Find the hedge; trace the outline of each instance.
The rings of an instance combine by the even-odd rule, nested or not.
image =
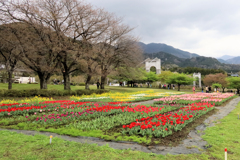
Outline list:
[[[46,97],[63,96],[70,96],[74,95],[78,96],[85,95],[90,95],[94,93],[97,94],[101,94],[107,92],[109,92],[109,90],[100,89],[90,90],[76,90],[72,91],[64,90],[65,91],[59,90],[44,90],[38,89],[20,90],[16,90],[12,89],[10,90],[0,90],[0,97],[32,97],[37,96]]]

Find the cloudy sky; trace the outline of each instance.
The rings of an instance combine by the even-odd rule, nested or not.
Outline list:
[[[213,57],[218,57],[225,55],[240,56],[240,0],[86,0],[84,1],[98,7],[103,8],[108,11],[113,13],[117,16],[124,18],[124,23],[136,28],[132,33],[140,38],[140,41],[147,43],[164,43],[180,49],[204,56]]]

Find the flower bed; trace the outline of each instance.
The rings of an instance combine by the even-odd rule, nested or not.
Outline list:
[[[78,101],[90,101],[94,102],[98,101],[107,102],[119,102],[117,101],[126,102],[134,102],[139,101],[148,100],[161,97],[164,97],[176,94],[183,94],[183,92],[174,93],[170,92],[158,92],[156,93],[152,90],[147,90],[149,91],[144,91],[129,93],[104,93],[100,95],[95,94],[89,95],[77,96],[73,96],[72,95],[71,100]]]
[[[171,135],[176,132],[180,132],[188,124],[193,122],[203,115],[214,109],[214,103],[221,103],[234,96],[231,94],[196,94],[191,96],[187,94],[185,95],[174,95],[158,98],[164,104],[142,105],[138,105],[123,101],[123,102],[110,102],[82,102],[71,100],[62,100],[56,101],[49,99],[45,101],[30,101],[27,103],[21,103],[17,102],[10,104],[0,104],[0,127],[5,128],[26,129],[31,130],[48,131],[77,136],[89,136],[100,137],[109,140],[125,140],[138,141],[137,139],[143,139],[162,138]],[[196,103],[190,103],[194,101],[199,101]],[[185,103],[190,105],[182,105]],[[178,102],[184,102],[181,104]],[[140,143],[144,141],[141,140]]]
[[[222,104],[226,101],[235,97],[235,95],[231,93],[197,93],[195,94],[191,94],[177,95],[173,95],[168,97],[164,97],[156,99],[154,99],[155,103],[156,104],[160,104],[169,103],[167,104],[175,103],[186,104],[186,105],[191,103],[206,102],[213,104],[213,103],[217,106],[221,105]]]
[[[213,105],[209,103],[196,103],[185,107],[181,108],[177,111],[168,113],[169,114],[156,114],[155,116],[146,118],[136,119],[136,121],[131,123],[128,125],[123,125],[123,130],[122,132],[123,134],[149,136],[160,137],[164,137],[168,135],[171,135],[173,131],[179,131],[189,123],[193,121],[195,119],[205,114],[215,108],[214,107]]]

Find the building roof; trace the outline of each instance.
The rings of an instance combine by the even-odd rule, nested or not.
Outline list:
[[[231,74],[232,77],[239,77],[239,75],[237,74]]]

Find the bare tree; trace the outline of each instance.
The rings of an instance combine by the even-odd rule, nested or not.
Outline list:
[[[1,25],[0,28],[0,55],[2,59],[5,66],[5,68],[8,74],[8,89],[12,89],[12,84],[14,80],[13,77],[13,73],[16,68],[20,58],[22,54],[19,43],[18,42],[15,35],[17,31],[14,27],[11,27],[11,25]]]
[[[115,19],[111,14],[107,12],[102,9],[96,9],[91,6],[80,1],[74,0],[42,0],[32,4],[29,8],[33,8],[25,17],[33,17],[28,15],[34,15],[34,19],[28,19],[27,23],[32,22],[50,29],[56,34],[56,38],[51,44],[58,53],[58,59],[61,65],[60,66],[63,75],[64,81],[64,89],[70,90],[70,74],[77,70],[78,70],[77,66],[80,59],[85,58],[88,62],[91,51],[91,46],[98,41],[100,35],[102,35],[109,27],[111,23],[114,23]],[[93,71],[88,70],[92,74]],[[28,0],[26,4],[29,4]]]
[[[49,26],[45,25],[45,23],[42,19],[40,12],[43,11],[39,9],[36,3],[28,1],[23,1],[19,2],[15,1],[9,1],[2,4],[1,10],[4,14],[5,19],[5,23],[10,23],[15,26],[15,28],[19,30],[15,34],[19,43],[21,46],[21,50],[22,54],[21,61],[27,66],[38,74],[40,81],[40,89],[47,89],[47,82],[57,66],[58,62],[59,52],[59,47],[55,44],[58,44],[57,35]]]
[[[96,45],[96,53],[98,53],[96,60],[98,63],[100,67],[101,71],[101,89],[104,89],[104,87],[107,75],[118,67],[122,65],[127,65],[131,67],[139,63],[142,59],[142,51],[138,45],[137,44],[138,39],[135,37],[128,34],[134,29],[126,25],[121,24],[121,21],[118,21],[118,23],[113,24],[107,33],[102,37],[103,41]]]
[[[136,45],[132,45],[135,40],[133,37],[129,37],[128,33],[133,29],[128,26],[120,24],[123,21],[112,14],[107,12],[102,9],[96,9],[90,5],[77,0],[38,0],[34,1],[24,0],[19,1],[15,0],[8,0],[10,1],[0,0],[0,11],[8,22],[9,23],[20,22],[26,25],[31,34],[29,35],[25,32],[23,37],[18,36],[21,44],[23,55],[22,61],[31,69],[38,73],[40,81],[41,88],[47,88],[47,82],[57,66],[60,66],[64,79],[64,89],[70,89],[70,74],[77,70],[79,60],[84,59],[88,62],[87,71],[88,77],[86,81],[86,88],[97,66],[101,67],[102,83],[102,90],[104,87],[104,81],[111,70],[123,63],[131,62],[132,65],[136,60],[132,54],[138,52],[132,52]],[[96,45],[98,49],[96,51]]]
[[[79,50],[81,51],[82,55],[82,59],[84,59],[86,63],[86,69],[84,69],[87,75],[87,77],[85,83],[85,89],[89,89],[89,83],[91,79],[92,76],[97,74],[98,64],[94,60],[96,56],[98,56],[95,51],[94,53],[94,48],[93,46],[97,44],[101,39],[103,34],[105,34],[111,26],[111,25],[117,21],[118,21],[115,16],[110,13],[107,12],[102,9],[98,9],[94,8],[90,5],[86,5],[85,7],[81,8],[78,9],[79,13],[74,16],[73,20],[75,31],[74,31],[72,36],[74,40],[79,41],[81,42],[81,46],[79,46]]]
[[[214,83],[218,83],[221,84],[223,91],[223,93],[225,89],[228,85],[227,79],[225,78],[227,78],[227,74],[218,73],[216,74],[210,74],[205,76],[203,80],[204,84],[210,86]]]

